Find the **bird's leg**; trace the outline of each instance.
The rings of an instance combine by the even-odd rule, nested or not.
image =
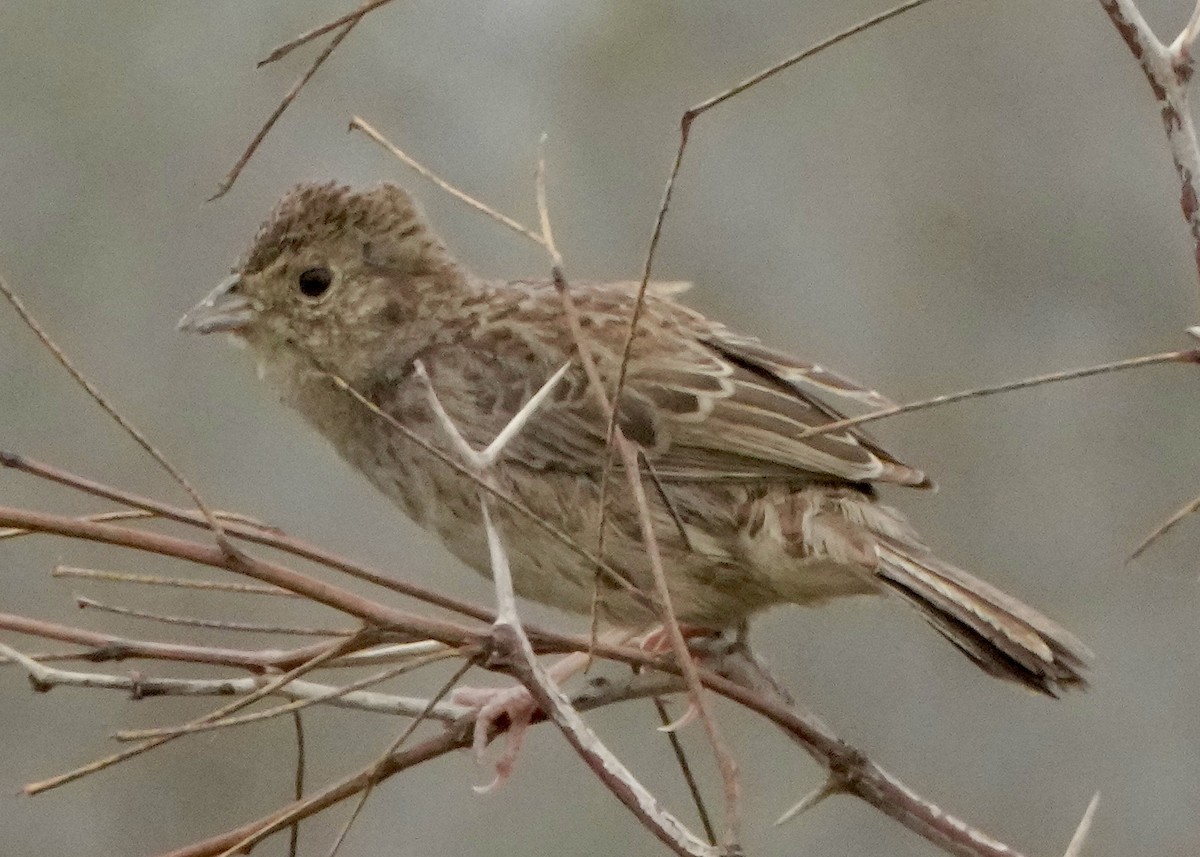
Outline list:
[[[668,630],[663,626],[658,626],[644,635],[640,640],[636,641],[640,649],[654,654],[667,654],[673,650]],[[709,627],[690,625],[679,623],[680,631],[685,640],[702,639],[721,633]]]
[[[637,643],[645,651],[657,654],[670,654],[673,650],[669,633],[665,627],[659,626],[643,636]],[[679,629],[685,640],[705,640],[722,636],[723,632],[701,626],[681,624]],[[683,728],[695,720],[699,713],[694,703],[690,703],[682,715],[670,723],[659,728],[661,732],[673,732]],[[693,651],[692,658],[698,662],[703,662],[707,654],[702,651]]]
[[[508,724],[504,737],[506,746],[495,764],[496,777],[488,785],[474,787],[477,792],[486,793],[504,784],[511,776],[525,736],[533,716],[541,709],[527,688],[521,684],[506,688],[461,688],[454,691],[450,697],[455,703],[473,708],[477,711],[474,727],[472,749],[477,761],[482,762],[483,754],[492,732],[502,718],[507,718]],[[554,683],[560,685],[584,670],[590,658],[586,652],[577,652],[565,656],[550,666],[547,671]]]

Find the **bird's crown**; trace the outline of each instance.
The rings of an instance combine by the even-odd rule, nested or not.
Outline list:
[[[263,270],[284,252],[297,250],[302,246],[356,233],[368,240],[373,236],[399,238],[431,237],[418,207],[406,191],[392,184],[382,183],[370,189],[358,190],[334,182],[298,184],[282,198],[260,228],[239,267],[242,273],[255,273]]]

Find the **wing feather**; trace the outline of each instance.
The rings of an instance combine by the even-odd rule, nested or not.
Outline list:
[[[820,365],[802,362],[707,320],[673,300],[671,287],[650,289],[619,407],[622,432],[642,446],[660,478],[671,480],[821,479],[827,481],[888,482],[925,487],[931,485],[925,474],[890,455],[866,433],[855,429],[810,436],[808,432],[844,417],[841,407],[884,406],[888,399]],[[607,423],[579,367],[574,368],[510,447],[512,456],[535,468],[598,472],[604,467]],[[528,398],[544,379],[533,368],[540,365],[547,377],[575,350],[563,325],[555,323],[561,310],[552,285],[526,282],[508,284],[526,311],[545,316],[548,324],[522,327],[513,322],[503,335],[497,335],[495,318],[484,356],[470,359],[481,372],[477,394],[486,398],[497,387],[523,386]],[[575,284],[578,305],[587,307],[585,332],[609,392],[617,374],[635,286]]]

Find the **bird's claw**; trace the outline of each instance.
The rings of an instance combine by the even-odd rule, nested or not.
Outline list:
[[[471,750],[477,762],[483,764],[485,750],[496,731],[500,720],[507,717],[508,724],[504,732],[504,749],[495,762],[496,777],[486,785],[473,787],[478,794],[488,793],[503,785],[510,779],[533,716],[540,708],[524,686],[506,688],[461,688],[453,692],[451,699],[456,703],[476,710]]]

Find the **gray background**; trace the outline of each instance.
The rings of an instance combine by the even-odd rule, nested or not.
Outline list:
[[[278,43],[342,10],[347,3],[148,2],[4,4],[0,16],[0,267],[62,344],[212,500],[455,594],[486,600],[487,588],[398,515],[256,382],[248,360],[219,343],[177,336],[174,320],[228,270],[279,193],[299,179],[397,180],[413,188],[464,261],[492,276],[539,275],[546,267],[536,250],[425,184],[345,125],[359,112],[435,169],[506,212],[534,221],[532,174],[539,134],[549,131],[550,197],[570,276],[635,276],[686,106],[884,5],[866,0],[807,2],[397,2],[359,27],[283,120],[228,198],[202,202],[316,49],[256,73],[252,64]],[[832,365],[901,399],[1180,346],[1196,317],[1197,283],[1166,146],[1146,82],[1096,2],[943,0],[844,45],[699,119],[660,253],[659,275],[697,281],[691,303],[777,345]],[[1053,703],[985,678],[896,602],[850,603],[815,612],[783,608],[761,619],[760,645],[804,702],[914,787],[1030,854],[1059,854],[1093,791],[1104,792],[1088,855],[1194,854],[1200,781],[1198,519],[1129,568],[1127,551],[1160,518],[1200,489],[1194,372],[1168,366],[902,417],[877,428],[889,445],[936,476],[940,494],[888,492],[942,552],[1067,623],[1097,651],[1093,690]],[[0,671],[0,853],[16,855],[147,854],[213,833],[273,808],[290,791],[290,730],[284,721],[193,739],[33,801],[13,796],[20,785],[108,752],[105,736],[121,726],[182,721],[208,704],[175,700],[134,704],[118,694],[69,690],[34,696],[16,670]],[[547,729],[529,741],[511,785],[482,799],[468,787],[487,778],[464,753],[381,787],[344,854],[657,853],[658,847]],[[0,312],[0,445],[180,503],[185,498],[66,379],[9,312]],[[745,772],[749,854],[931,855],[932,847],[853,799],[837,799],[781,831],[769,821],[820,778],[819,769],[753,716],[722,705],[720,715]],[[71,591],[178,612],[291,621],[320,615],[287,602],[265,604],[78,586],[48,578],[55,562],[131,569],[124,553],[39,537],[0,545],[1,608],[147,637],[212,638],[74,611]],[[316,713],[308,719],[313,784],[361,765],[387,746],[399,725],[375,716]],[[674,808],[691,815],[648,704],[599,715],[596,725]],[[85,513],[102,507],[12,473],[0,476],[4,502]],[[305,827],[307,853],[324,854],[344,809]],[[1143,3],[1164,35],[1179,29],[1189,3]],[[716,786],[698,728],[685,734],[707,783]],[[136,569],[190,574],[193,569],[137,558]],[[153,665],[152,673],[207,674]]]

